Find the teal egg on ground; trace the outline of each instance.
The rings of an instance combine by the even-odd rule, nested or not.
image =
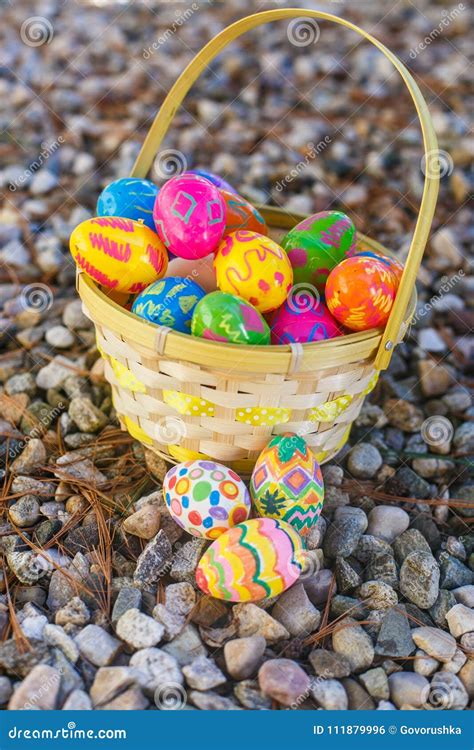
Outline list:
[[[356,238],[356,231],[353,223],[350,218],[340,211],[327,211],[315,214],[302,221],[289,231],[281,241],[281,245],[286,251],[293,267],[294,281],[295,286],[303,283],[315,286],[319,292],[324,292],[324,287],[330,271],[352,251],[355,246]]]
[[[207,293],[195,282],[187,278],[179,277],[169,277],[152,284],[145,289],[136,299],[131,311],[144,319],[156,324],[169,327],[179,332],[190,333],[192,316],[195,306]]]
[[[142,220],[144,224],[154,231],[156,230],[153,218],[153,208],[159,189],[154,183],[146,179],[132,178],[121,178],[107,185],[100,194],[97,203],[97,216],[115,216],[137,220]]]
[[[207,295],[199,301],[194,310],[192,321],[192,331],[193,335],[217,341],[237,344],[260,345],[266,345],[270,343],[270,329],[264,318],[253,305],[235,295],[220,291],[215,291]]]

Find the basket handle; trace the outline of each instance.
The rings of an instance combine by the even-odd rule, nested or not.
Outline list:
[[[403,322],[427,241],[435,209],[439,183],[439,160],[430,158],[437,155],[438,144],[427,105],[416,82],[401,61],[385,46],[367,32],[346,20],[328,13],[305,9],[288,8],[264,11],[241,19],[226,28],[202,48],[178,78],[166,97],[150,129],[131,172],[132,177],[145,177],[176,112],[190,88],[205,68],[227,45],[247,31],[265,23],[291,18],[315,18],[331,21],[354,31],[369,41],[379,49],[399,72],[411,95],[420,121],[427,167],[421,204],[407,259],[397,295],[384,331],[375,361],[375,367],[380,370],[387,368],[394,348],[405,332]]]

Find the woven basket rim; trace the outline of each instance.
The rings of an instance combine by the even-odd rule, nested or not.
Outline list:
[[[196,337],[169,329],[165,335],[163,352],[167,357],[223,369],[236,359],[245,361],[245,366],[238,369],[255,372],[287,373],[294,363],[295,349],[289,345],[236,345]],[[137,346],[157,350],[159,333],[163,328],[141,318],[122,307],[101,291],[95,282],[83,273],[79,273],[78,288],[80,295],[94,322],[105,324],[119,336],[132,334]],[[375,354],[382,338],[384,327],[346,334],[332,339],[298,345],[299,357],[298,371],[311,371],[315,366],[319,369],[332,366],[338,362],[342,364],[355,359],[365,359]],[[267,206],[258,206],[269,227],[275,229],[287,229],[304,219],[306,215],[290,213]],[[392,258],[396,255],[368,236],[358,232],[357,239]],[[416,305],[417,294],[414,289],[404,319],[405,324],[412,318]],[[103,313],[107,313],[107,320],[103,319]]]

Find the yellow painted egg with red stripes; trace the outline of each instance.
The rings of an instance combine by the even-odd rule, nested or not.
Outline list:
[[[119,217],[97,217],[83,222],[76,227],[70,236],[70,251],[79,269],[99,284],[115,291],[131,294],[139,293],[153,282],[161,278],[166,273],[168,262],[167,251],[157,234],[140,221]]]

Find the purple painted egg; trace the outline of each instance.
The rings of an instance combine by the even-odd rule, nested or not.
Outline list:
[[[313,342],[332,338],[342,335],[343,331],[324,303],[315,297],[308,297],[304,300],[300,300],[297,296],[290,293],[289,297],[281,307],[275,312],[271,322],[271,342],[276,345],[283,344]]]
[[[194,174],[202,177],[208,180],[217,187],[232,193],[237,193],[234,187],[230,185],[227,181],[220,176],[212,172],[206,170],[200,169],[195,169],[191,170],[187,170],[187,174]]]
[[[226,223],[225,203],[218,188],[208,180],[195,174],[186,173],[170,179],[161,189],[156,198],[153,214],[157,232],[165,245],[174,255],[187,259],[196,259],[204,257],[216,250],[223,236]]]

